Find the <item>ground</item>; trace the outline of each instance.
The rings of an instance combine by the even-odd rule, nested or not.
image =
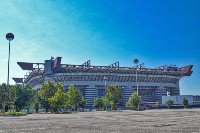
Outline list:
[[[0,132],[6,133],[15,132],[26,133],[30,132],[49,133],[67,133],[65,132],[74,133],[134,133],[148,133],[163,132],[170,133],[174,132],[189,133],[193,132],[194,133],[200,132],[200,109],[162,109],[158,110],[134,111],[124,111],[108,112],[104,111],[92,112],[82,112],[74,114],[31,114],[24,116],[17,116],[13,117],[9,116],[6,117],[0,116]]]

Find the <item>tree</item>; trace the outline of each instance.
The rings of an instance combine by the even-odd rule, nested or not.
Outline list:
[[[168,107],[169,108],[173,105],[174,101],[171,99],[167,100],[165,103]]]
[[[98,110],[103,108],[103,102],[102,98],[95,98],[94,101],[94,105],[93,105],[96,109],[97,107],[97,111]]]
[[[103,106],[104,110],[107,110],[108,105],[109,107],[110,102],[107,98],[103,97],[102,96]]]
[[[159,109],[159,105],[160,107],[158,100],[156,103],[156,108]]]
[[[33,100],[34,99],[33,107],[36,113],[40,112],[39,111],[40,105],[39,90],[33,90],[34,96]]]
[[[67,100],[66,104],[68,108],[73,110],[77,110],[78,107],[80,107],[80,101],[81,101],[83,97],[82,97],[79,89],[75,89],[73,85],[71,85],[67,88],[69,89],[67,93],[66,92]]]
[[[33,105],[33,107],[37,114],[39,111],[39,102],[37,101],[35,101]]]
[[[60,82],[57,82],[56,85],[57,91],[54,96],[48,99],[48,100],[50,103],[50,105],[54,112],[58,113],[59,108],[63,108],[63,107],[66,102],[66,98],[65,94],[63,90],[63,87]]]
[[[0,102],[2,109],[1,107],[2,112],[5,112],[5,109],[8,104],[9,100],[9,88],[8,87],[4,82],[1,86],[0,84]]]
[[[50,108],[50,104],[48,100],[50,98],[55,95],[56,91],[57,91],[55,86],[53,82],[49,81],[47,83],[43,83],[39,91],[39,95],[40,103],[41,104],[44,109],[45,107],[46,114]]]
[[[141,102],[141,100],[136,91],[129,97],[128,103],[127,101],[126,106],[126,107],[130,107],[134,109],[135,111],[138,107],[139,109],[139,106]]]
[[[14,108],[14,104],[16,100],[16,89],[14,85],[11,86],[10,84],[9,89],[9,96],[8,105],[10,109],[10,113],[11,112],[11,108],[14,109],[13,106]]]
[[[35,100],[34,97],[35,99],[35,95],[34,91],[30,85],[26,84],[24,85],[23,86],[25,93],[25,100],[27,111],[28,114],[29,112],[29,108],[31,107]]]
[[[187,98],[183,98],[182,103],[182,104],[184,107],[185,108],[189,105],[188,102]]]
[[[19,111],[24,108],[27,107],[27,111],[29,114],[29,109],[32,104],[33,104],[34,100],[33,101],[34,94],[32,89],[30,85],[26,85],[26,84],[21,85],[17,84],[19,85],[15,85],[16,93],[16,102],[15,100],[16,111]]]
[[[111,86],[107,86],[106,91],[107,89],[107,93],[105,97],[111,102],[111,109],[116,110],[117,108],[117,104],[121,99],[122,101],[123,96],[122,98],[121,89],[118,85],[109,85]]]
[[[84,108],[86,107],[86,101],[83,96],[81,96],[81,100],[79,104],[79,107]]]

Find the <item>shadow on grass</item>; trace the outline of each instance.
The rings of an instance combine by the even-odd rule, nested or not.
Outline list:
[[[0,113],[0,116],[24,116],[28,114],[24,112],[3,112],[5,113]]]
[[[80,112],[78,111],[65,111],[63,112],[59,112],[55,113],[57,112],[51,112],[53,113],[50,112],[46,112],[48,113],[44,112],[40,112],[36,114],[75,114]]]

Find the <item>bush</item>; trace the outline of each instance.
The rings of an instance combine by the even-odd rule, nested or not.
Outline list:
[[[156,106],[157,109],[159,109],[160,105],[158,101],[157,101],[155,106]]]
[[[168,100],[164,103],[168,106],[168,110],[173,104],[175,102],[171,99]]]
[[[182,104],[184,107],[185,108],[189,105],[188,102],[189,101],[185,98],[183,98],[182,103]]]

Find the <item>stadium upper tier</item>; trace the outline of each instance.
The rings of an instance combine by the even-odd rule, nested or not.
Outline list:
[[[88,79],[94,80],[98,80],[102,81],[104,80],[102,76],[103,75],[107,76],[105,75],[109,74],[114,76],[106,77],[109,81],[114,80],[112,81],[121,82],[130,82],[135,80],[135,75],[137,70],[138,78],[138,82],[144,81],[145,82],[176,82],[178,77],[178,79],[183,76],[191,76],[192,72],[192,70],[191,72],[193,66],[191,65],[184,67],[179,68],[175,66],[163,66],[155,68],[145,68],[143,63],[139,65],[132,67],[121,67],[119,66],[119,62],[114,63],[108,66],[93,66],[90,64],[90,60],[86,62],[81,65],[61,64],[61,57],[57,57],[55,60],[51,59],[51,70],[45,72],[44,67],[45,69],[45,63],[36,63],[18,62],[18,65],[24,70],[29,70],[29,71],[24,77],[24,82],[27,83],[32,79],[32,80],[36,78],[36,77],[41,78],[41,82],[45,81],[44,80],[44,75],[47,74],[53,74],[52,77],[57,74],[63,74],[63,76],[71,73],[75,73],[77,75],[73,77],[75,78],[69,77],[64,79],[69,80],[90,80]],[[120,74],[124,77],[120,79],[115,78]],[[167,79],[165,78],[172,76],[171,81],[167,81]],[[158,77],[163,77],[159,81]],[[89,77],[90,75],[94,77]],[[150,77],[154,76],[152,79]],[[139,78],[142,77],[144,78]]]
[[[139,74],[147,76],[154,75],[158,75],[175,76],[179,77],[184,76],[191,76],[192,72],[192,70],[191,72],[193,66],[191,65],[184,67],[179,68],[175,66],[163,66],[155,68],[146,68],[145,69],[144,64],[142,64],[132,67],[121,67],[119,66],[119,62],[114,63],[108,66],[94,66],[90,65],[90,60],[86,62],[81,65],[61,64],[61,57],[56,58],[56,60],[52,60],[51,65],[52,73],[92,73],[113,74],[128,74],[128,75],[132,74],[136,74],[136,70],[139,76]],[[33,77],[46,74],[45,73],[44,68],[45,67],[45,63],[32,63],[22,62],[18,62],[18,65],[24,70],[30,70],[29,75],[25,75],[24,79],[26,79],[23,81],[26,81],[32,77]],[[35,66],[35,67],[32,66],[36,65]]]

